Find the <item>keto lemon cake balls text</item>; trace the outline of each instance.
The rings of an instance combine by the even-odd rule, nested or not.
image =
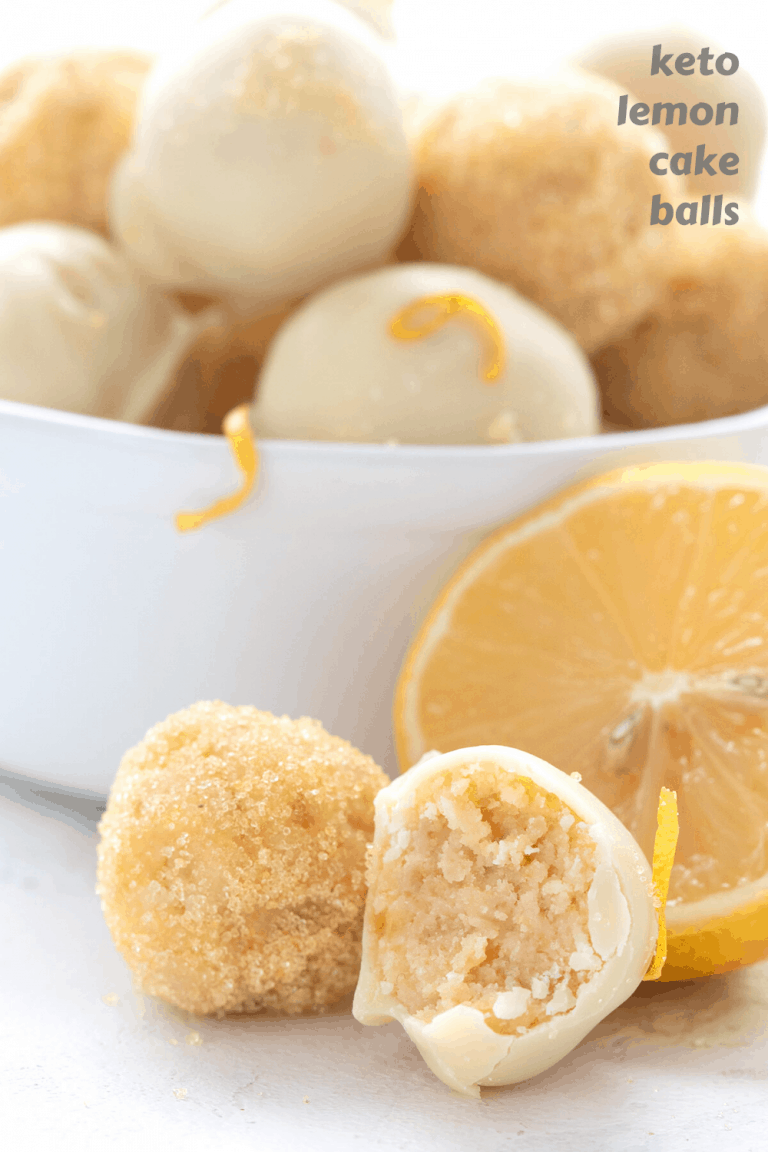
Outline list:
[[[388,779],[372,760],[310,719],[279,718],[251,707],[205,702],[175,714],[153,728],[122,760],[101,825],[98,877],[103,911],[116,945],[144,991],[194,1013],[244,1012],[272,1008],[291,1014],[328,1007],[353,989],[358,975],[365,890],[365,853],[373,832],[373,797]]]
[[[686,181],[697,194],[724,194],[724,200],[754,196],[762,162],[766,129],[766,105],[760,89],[733,53],[724,53],[709,38],[687,29],[670,28],[606,39],[586,50],[579,58],[580,65],[614,82],[627,97],[630,110],[636,102],[646,105],[645,114],[640,107],[635,114],[663,132],[669,142],[668,154],[693,153],[702,145],[704,154],[735,155],[737,159],[734,172],[725,176],[718,165],[714,175],[693,165]]]

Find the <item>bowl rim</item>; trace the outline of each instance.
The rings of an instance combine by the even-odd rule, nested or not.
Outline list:
[[[457,459],[488,459],[492,453],[495,458],[508,459],[547,457],[553,454],[576,455],[592,450],[597,444],[607,452],[615,449],[744,432],[761,427],[768,429],[768,404],[743,413],[697,422],[644,429],[599,433],[588,436],[510,444],[433,445],[256,438],[256,443],[272,457],[300,455],[312,457],[339,458],[354,461],[363,456],[382,462],[414,463],[424,460]],[[220,452],[226,441],[222,433],[197,433],[157,428],[12,401],[0,399],[0,429],[5,420],[94,433],[100,436],[180,449],[188,445],[205,451]]]

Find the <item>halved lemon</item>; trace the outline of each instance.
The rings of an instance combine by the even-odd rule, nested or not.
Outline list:
[[[439,596],[409,651],[397,688],[394,718],[399,757],[405,769],[431,749],[443,752],[483,743],[521,748],[580,778],[629,827],[650,859],[660,786],[677,791],[681,833],[669,891],[667,980],[721,972],[768,957],[768,468],[728,463],[663,463],[619,470],[570,488],[493,534],[470,555]]]

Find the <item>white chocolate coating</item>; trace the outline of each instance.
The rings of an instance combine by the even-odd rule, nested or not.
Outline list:
[[[148,419],[172,382],[175,369],[200,331],[212,321],[211,310],[190,317],[170,300],[141,281],[122,254],[98,235],[74,226],[54,223],[29,223],[0,230],[0,398],[136,423]]]
[[[413,172],[397,96],[380,53],[380,37],[358,16],[330,0],[233,0],[194,27],[173,52],[160,60],[148,79],[132,146],[113,182],[111,212],[112,229],[133,260],[149,275],[167,286],[225,298],[253,312],[301,295],[334,278],[381,262],[395,246],[406,226],[412,200]]]
[[[487,761],[513,776],[526,776],[535,784],[559,797],[587,825],[597,848],[597,866],[589,892],[589,933],[593,948],[603,960],[603,966],[580,987],[575,1003],[561,1012],[553,1002],[554,1013],[544,1022],[517,1035],[501,1034],[487,1027],[482,1012],[464,1003],[440,1013],[427,1023],[410,1014],[395,996],[391,984],[383,988],[375,972],[376,935],[370,897],[366,910],[361,971],[352,1012],[361,1023],[376,1025],[396,1018],[416,1045],[431,1070],[452,1089],[466,1095],[479,1095],[479,1086],[517,1083],[546,1070],[568,1054],[599,1022],[632,994],[645,974],[654,949],[658,927],[648,863],[631,834],[602,803],[577,781],[532,755],[505,747],[486,746],[428,755],[376,795],[374,857],[378,843],[387,843],[426,781],[474,762]]]
[[[554,439],[596,434],[599,428],[598,395],[590,365],[572,337],[555,320],[511,289],[471,269],[426,263],[391,266],[341,282],[309,299],[281,328],[265,361],[253,410],[254,429],[260,437],[428,444],[483,444]],[[391,336],[388,326],[397,312],[419,298],[439,294],[462,294],[475,299],[493,317],[503,333],[507,367],[493,383],[484,380],[480,370],[486,350],[481,329],[465,316],[453,316],[428,336],[406,341]]]

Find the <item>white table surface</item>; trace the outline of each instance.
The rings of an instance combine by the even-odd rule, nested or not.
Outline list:
[[[365,1029],[344,1008],[325,1018],[291,1020],[257,1017],[197,1021],[138,995],[104,925],[94,887],[96,832],[0,797],[0,1117],[4,1147],[15,1152],[67,1149],[133,1151],[143,1145],[175,1151],[334,1152],[372,1148],[420,1152],[534,1152],[680,1152],[763,1152],[768,1121],[768,964],[709,981],[667,987],[647,985],[554,1069],[517,1088],[485,1090],[480,1104],[455,1096],[430,1074],[397,1024]]]

